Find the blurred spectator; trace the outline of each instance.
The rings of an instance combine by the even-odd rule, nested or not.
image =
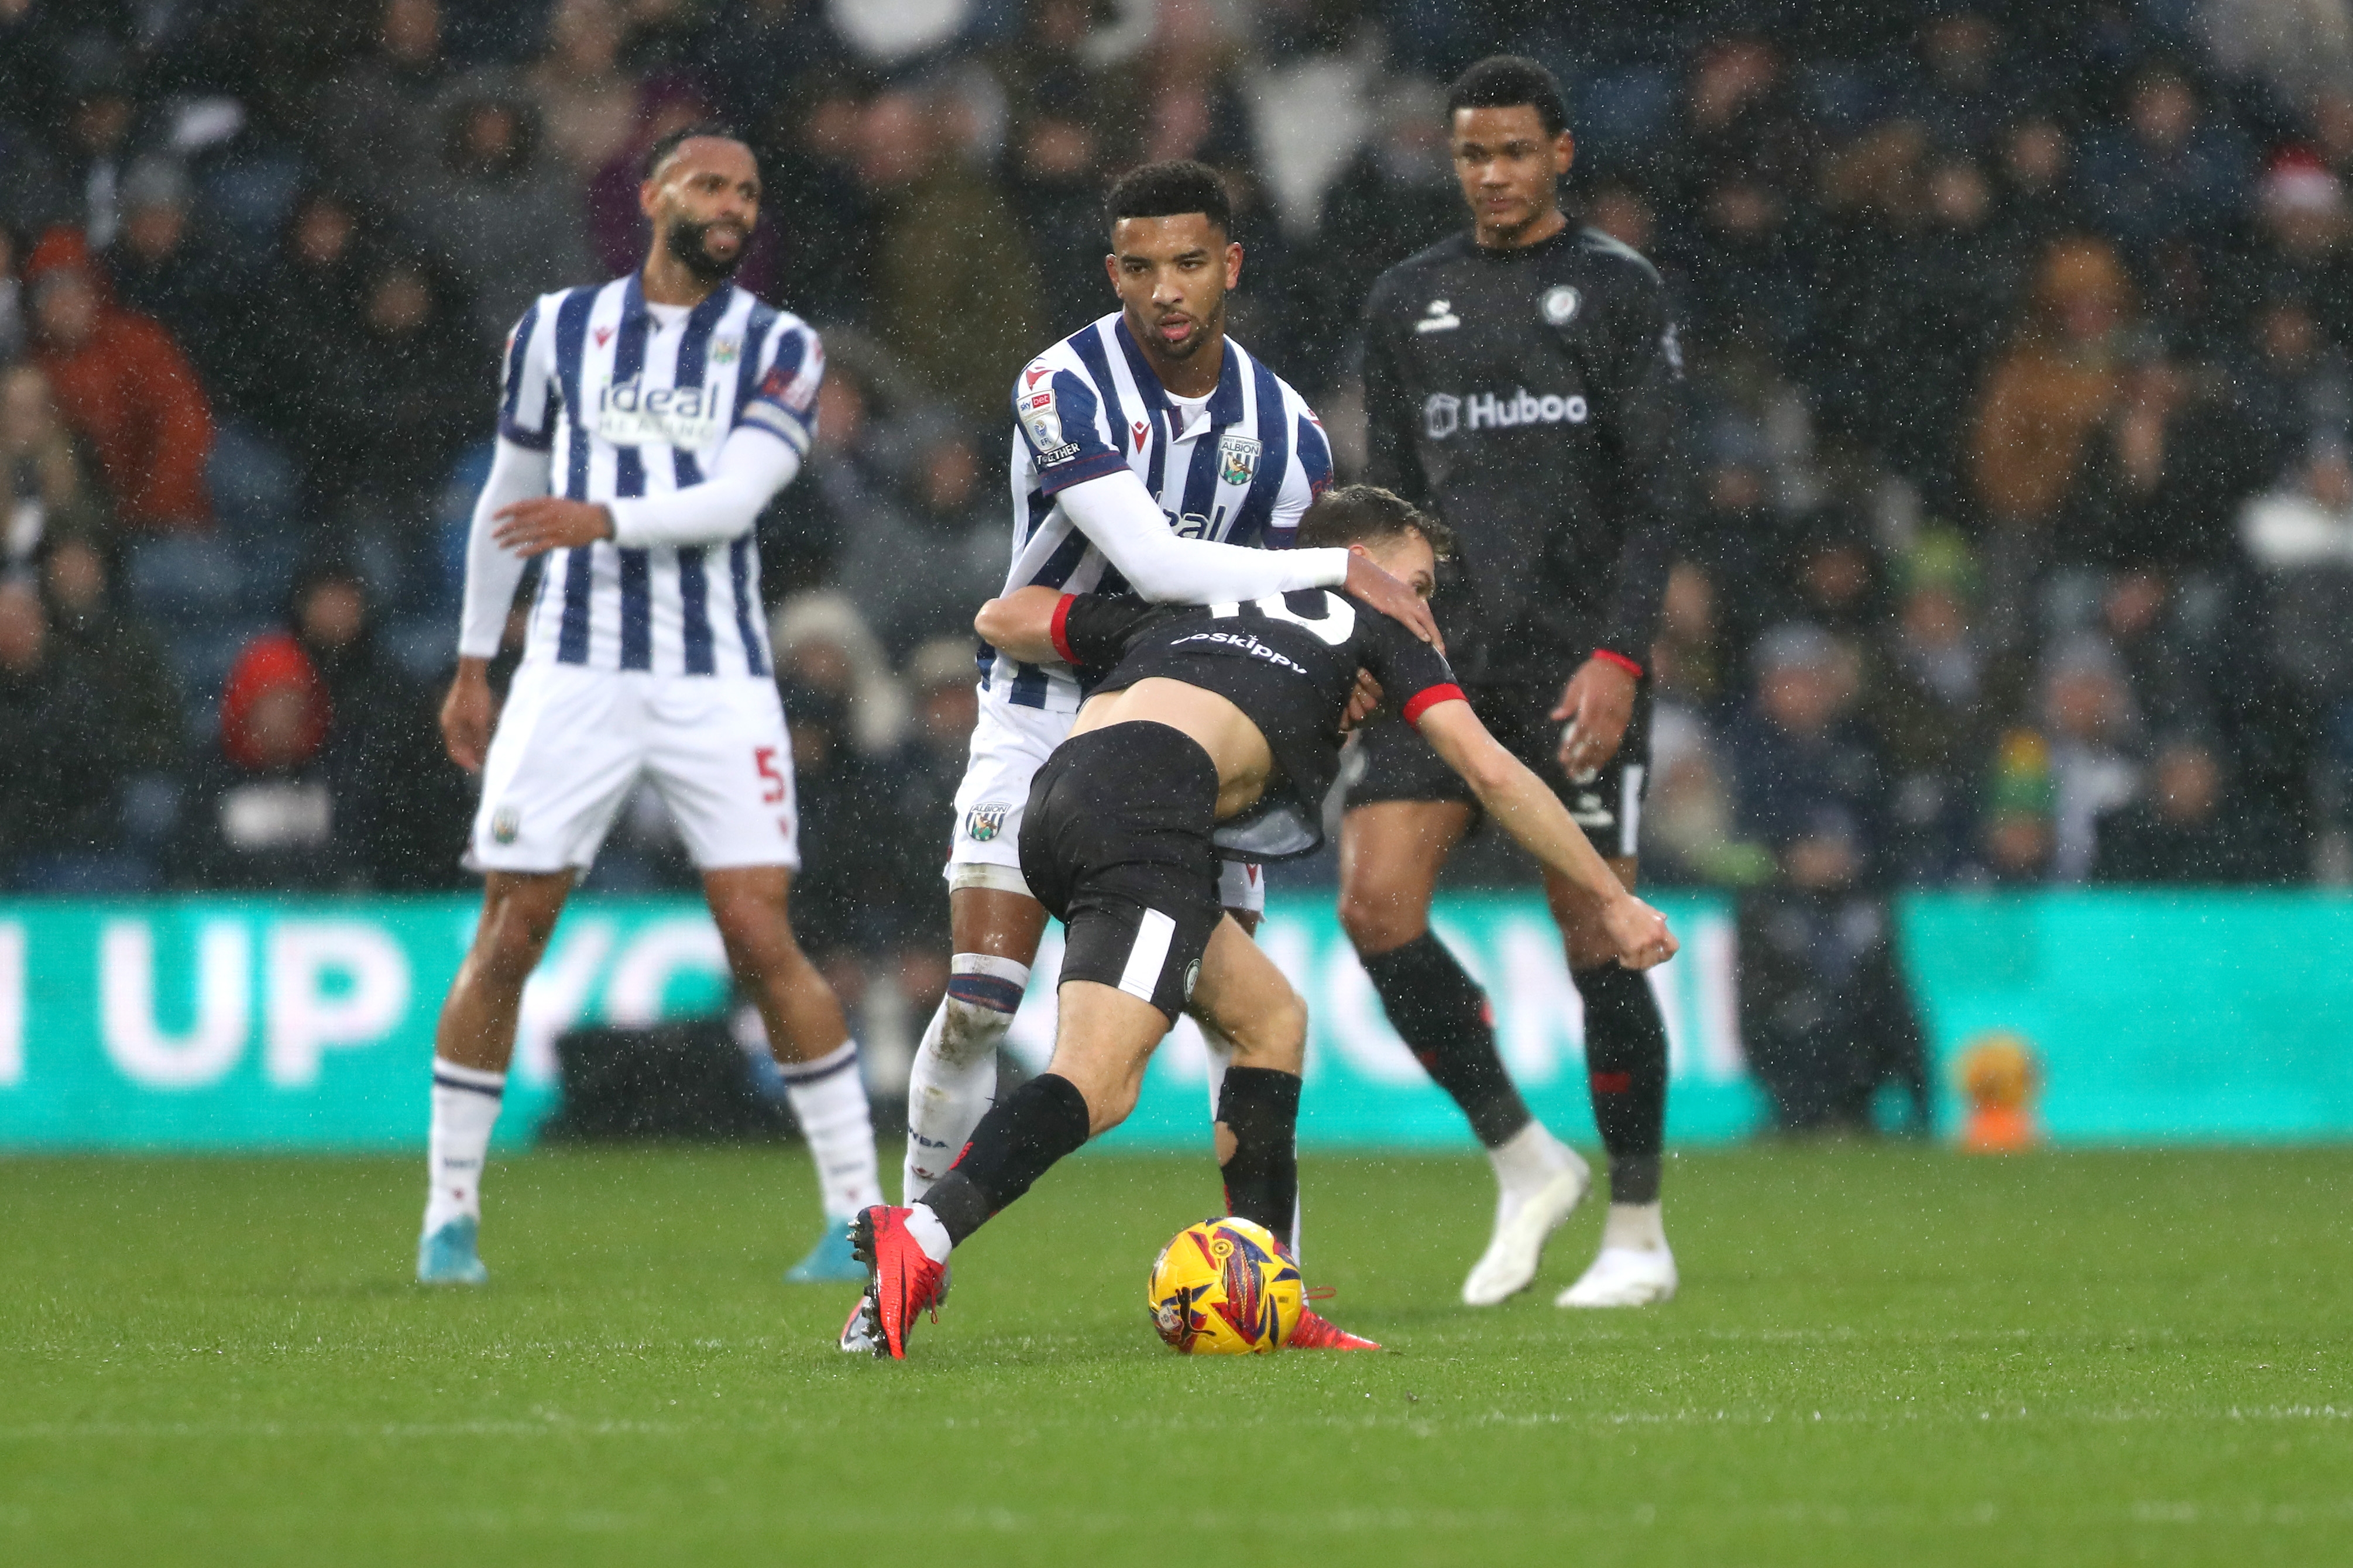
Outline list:
[[[219,750],[198,767],[175,847],[174,880],[187,887],[319,893],[363,885],[349,822],[339,819],[337,794],[320,758],[332,724],[328,700],[316,668],[298,639],[287,632],[269,632],[248,644],[229,673],[221,705]]]
[[[97,535],[107,531],[107,505],[80,451],[60,419],[46,375],[33,364],[16,364],[0,372],[0,463],[5,463],[5,489],[0,494],[6,510],[0,526],[0,570],[16,570],[32,558],[47,538],[70,531]]]
[[[2347,253],[2347,216],[2342,179],[2310,154],[2298,152],[2276,160],[2257,188],[2252,250],[2238,271],[2242,283],[2231,304],[2235,317],[2242,321],[2272,301],[2294,298],[2305,302],[2327,339],[2340,347],[2353,346],[2353,259]]]
[[[2232,131],[2208,111],[2196,89],[2180,70],[2161,62],[2144,68],[2129,86],[2122,128],[2096,135],[2085,152],[2084,183],[2094,220],[2101,231],[2120,243],[2137,262],[2147,266],[2166,241],[2212,242],[2238,214],[2250,171],[2248,153]]]
[[[375,267],[359,297],[357,317],[340,332],[347,350],[319,368],[319,401],[307,412],[298,449],[321,500],[345,515],[357,513],[403,533],[420,531],[457,450],[481,423],[495,396],[492,359],[470,350],[461,310],[440,279],[420,262],[389,258]]]
[[[1001,426],[1011,374],[1042,345],[1033,266],[1011,207],[997,188],[951,153],[934,100],[903,88],[881,93],[868,109],[860,148],[859,175],[880,203],[874,329],[913,374],[966,419]]]
[[[437,704],[381,647],[371,596],[364,578],[350,561],[332,549],[312,558],[297,576],[291,598],[290,631],[311,672],[328,725],[316,756],[332,801],[333,833],[339,850],[368,887],[393,891],[424,890],[455,884],[471,805],[466,779],[444,755],[436,721]]]
[[[1733,733],[1741,825],[1776,856],[1779,875],[1775,884],[1743,900],[1741,997],[1743,1047],[1774,1100],[1778,1124],[1789,1132],[1870,1130],[1872,1098],[1883,1080],[1901,1083],[1914,1106],[1915,1126],[1926,1126],[1926,1099],[1921,1034],[1895,966],[1888,907],[1873,890],[1883,844],[1883,771],[1866,734],[1845,715],[1855,679],[1852,661],[1829,634],[1815,626],[1792,623],[1768,633],[1757,649],[1758,689],[1756,706],[1736,723]]]
[[[895,745],[905,722],[905,700],[878,641],[848,598],[837,593],[802,595],[780,606],[770,623],[780,683],[820,694],[840,704],[844,741],[864,756],[881,756]]]
[[[2074,483],[2085,440],[2122,390],[2121,337],[2132,310],[2129,282],[2113,250],[2098,240],[2076,238],[2056,242],[2043,253],[2035,278],[2027,318],[2016,342],[1993,364],[1977,415],[1970,463],[1977,494],[1993,522],[2007,530],[2048,524]]]
[[[2344,443],[2353,433],[2353,367],[2344,351],[2327,340],[2308,299],[2284,290],[2263,300],[2254,310],[2243,342],[2226,363],[2232,393],[2247,428],[2249,479],[2265,487],[2276,481],[2318,442]]]
[[[1335,342],[1354,335],[1364,298],[1381,271],[1463,226],[1467,217],[1452,167],[1442,92],[1427,81],[1409,77],[1388,84],[1374,106],[1375,132],[1339,173],[1324,196],[1315,278],[1324,332]],[[1619,236],[1640,249],[1643,242]]]
[[[438,0],[383,0],[375,48],[317,87],[305,124],[310,147],[322,170],[348,190],[375,192],[390,205],[406,211],[424,195],[427,173],[438,163],[442,137],[438,110],[450,79],[443,53],[441,8]]]
[[[2195,7],[2198,28],[2219,66],[2231,74],[2261,79],[2283,103],[2306,103],[2320,89],[2353,84],[2353,15],[2340,0],[2203,0]]]
[[[124,604],[117,587],[117,573],[99,535],[69,522],[53,530],[44,543],[42,582],[50,617],[50,633],[83,681],[83,699],[106,720],[118,764],[129,773],[163,775],[178,772],[186,748],[182,693],[155,630]]]
[[[1117,306],[1102,262],[1109,248],[1103,213],[1104,165],[1097,130],[1066,96],[1050,95],[1043,111],[1016,127],[1008,190],[1023,232],[1036,254],[1039,300],[1045,331],[1068,334]]]
[[[282,446],[304,468],[326,458],[314,447],[322,412],[332,403],[332,386],[341,364],[359,352],[364,287],[371,254],[361,211],[350,200],[322,187],[302,192],[291,206],[276,255],[245,290],[229,325],[237,371],[220,389],[224,405]]]
[[[524,95],[495,78],[480,77],[452,91],[440,122],[445,136],[429,176],[404,181],[408,217],[471,299],[478,338],[484,346],[499,344],[539,293],[586,282],[594,276],[580,188],[554,177],[540,150],[538,118]]]
[[[2029,728],[2007,731],[1998,744],[1986,789],[1986,808],[1982,821],[1982,847],[1987,875],[1996,883],[2013,886],[2037,884],[2049,875],[2055,851],[2055,791],[2049,747],[2041,733]]]
[[[973,645],[969,638],[939,638],[916,648],[903,673],[913,700],[907,738],[878,771],[882,784],[878,820],[892,825],[882,833],[881,851],[890,905],[902,987],[918,1012],[933,1005],[946,986],[949,939],[946,890],[942,872],[955,820],[954,801],[966,764],[968,742],[978,713]]]
[[[2008,251],[2019,258],[2040,254],[2052,241],[2084,228],[2081,197],[2074,181],[2073,147],[2063,125],[2054,113],[2032,109],[2012,121],[2000,142],[1999,160],[1992,165],[1997,200],[1993,233]]]
[[[2228,548],[2228,531],[2237,501],[2261,483],[2260,446],[2252,429],[2217,384],[2195,375],[2152,342],[2137,346],[2127,358],[2115,396],[2082,453],[2052,544],[2057,561],[2132,566],[2179,566],[2215,563]]]
[[[2048,736],[2052,794],[2051,874],[2055,881],[2078,882],[2087,876],[2095,852],[2097,819],[2133,799],[2140,787],[2141,770],[2134,753],[2141,724],[2122,665],[2105,639],[2081,635],[2058,647],[2048,661],[2042,702],[2043,727]]]
[[[0,578],[0,729],[19,739],[10,766],[0,769],[0,883],[16,890],[36,890],[50,883],[64,859],[110,847],[115,836],[115,800],[121,779],[113,717],[91,702],[87,672],[52,633],[45,606],[30,578]]]
[[[792,925],[801,946],[834,984],[847,1006],[856,1007],[863,994],[866,978],[858,956],[885,947],[891,933],[891,904],[875,894],[888,886],[884,870],[894,825],[885,822],[878,809],[881,781],[851,737],[848,705],[837,692],[788,681],[779,682],[791,737],[794,791],[802,860],[792,889]]]
[[[2259,879],[2259,859],[2253,836],[2261,829],[2229,796],[2221,763],[2205,744],[2179,737],[2160,746],[2152,767],[2147,797],[2100,817],[2092,880],[2105,882],[2232,883]]]
[[[68,41],[61,52],[62,90],[67,108],[61,144],[67,155],[58,173],[58,195],[73,193],[44,215],[46,221],[83,231],[92,250],[102,250],[111,245],[120,227],[120,188],[132,155],[132,141],[137,110],[131,63],[114,40],[95,30],[82,32]]]
[[[112,497],[114,514],[127,528],[172,529],[208,526],[213,515],[203,477],[213,439],[212,412],[192,368],[165,331],[151,320],[111,305],[79,234],[54,229],[36,248],[26,271],[33,294],[37,362],[48,378],[64,418],[93,448]]]
[[[1766,845],[1778,858],[1782,877],[1792,886],[1820,892],[1867,887],[1876,874],[1883,831],[1883,767],[1866,731],[1851,716],[1857,678],[1852,656],[1821,628],[1799,623],[1779,626],[1765,637],[1756,652],[1757,692],[1754,703],[1732,725],[1729,748],[1736,776],[1738,819],[1743,834]]]
[[[1924,7],[1910,68],[1898,78],[1892,96],[1907,115],[1924,123],[1938,149],[1967,154],[1990,153],[2014,112],[2019,86],[2005,68],[2004,40],[1991,6],[1966,4],[1940,4]]]
[[[636,132],[640,83],[620,62],[627,25],[624,8],[614,0],[557,0],[549,17],[546,50],[526,76],[554,159],[582,183],[631,143]]]
[[[867,509],[843,545],[839,575],[845,590],[884,647],[902,655],[945,627],[969,626],[974,584],[1003,574],[1008,539],[999,500],[1003,485],[983,486],[983,461],[971,437],[954,428],[938,428],[909,441],[902,500]]]
[[[1925,171],[1920,221],[1894,244],[1882,274],[1859,294],[1850,387],[1859,433],[1894,467],[1946,506],[1960,499],[1953,435],[2017,298],[2022,264],[2019,247],[1995,226],[1995,194],[1985,170],[1966,156],[1934,161]],[[1905,367],[1901,376],[1885,374],[1893,364]]]
[[[197,244],[192,227],[192,190],[185,168],[167,159],[149,157],[132,165],[121,191],[121,231],[101,259],[115,299],[126,308],[153,319],[169,332],[207,387],[234,376],[235,351],[227,340],[236,335],[237,323],[227,303],[226,282],[219,262]]]

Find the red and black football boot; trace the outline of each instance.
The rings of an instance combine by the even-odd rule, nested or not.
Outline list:
[[[1323,1317],[1310,1306],[1303,1304],[1297,1322],[1284,1348],[1351,1351],[1378,1351],[1383,1348],[1376,1342],[1344,1331]],[[1326,1286],[1310,1292],[1310,1300],[1327,1300],[1335,1293],[1334,1288]]]
[[[862,1306],[869,1316],[875,1356],[905,1359],[905,1343],[917,1314],[928,1310],[935,1322],[946,1268],[931,1259],[904,1225],[909,1208],[876,1205],[864,1210],[851,1224],[853,1256],[868,1265],[870,1279]]]

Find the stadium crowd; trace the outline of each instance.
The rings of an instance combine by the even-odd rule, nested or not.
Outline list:
[[[1109,174],[1145,157],[1198,155],[1229,174],[1248,260],[1233,329],[1323,409],[1345,474],[1362,442],[1351,361],[1360,300],[1379,270],[1461,224],[1439,86],[1471,58],[1508,47],[1546,60],[1571,88],[1581,213],[1657,261],[1679,302],[1692,376],[1693,501],[1653,665],[1662,702],[1643,854],[1657,879],[1759,889],[1744,952],[1761,973],[1788,959],[1794,1017],[1835,991],[1865,1010],[1890,889],[1960,884],[2353,880],[2353,6],[2341,0],[1926,0],[1873,5],[1630,0],[1605,12],[1513,0],[405,0],[343,8],[278,0],[0,0],[0,723],[18,738],[0,775],[0,888],[25,892],[195,888],[413,889],[458,885],[470,783],[441,757],[431,715],[452,656],[465,518],[486,463],[497,346],[536,292],[629,268],[642,253],[637,160],[657,135],[706,117],[739,126],[762,156],[766,218],[740,280],[815,321],[828,345],[819,459],[762,526],[809,847],[798,920],[854,995],[862,955],[944,953],[937,860],[972,710],[969,614],[1004,570],[1007,384],[1038,347],[1107,309],[1098,201]],[[649,797],[598,863],[597,887],[681,886],[688,871]]]

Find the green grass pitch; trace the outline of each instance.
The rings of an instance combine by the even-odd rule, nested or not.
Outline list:
[[[1305,1172],[1309,1278],[1340,1289],[1330,1313],[1397,1353],[1184,1360],[1153,1339],[1140,1301],[1146,1266],[1166,1236],[1217,1206],[1208,1162],[1104,1154],[1069,1163],[965,1250],[950,1309],[900,1366],[843,1357],[829,1345],[851,1292],[778,1282],[814,1227],[809,1173],[797,1152],[674,1150],[527,1155],[490,1173],[486,1292],[426,1294],[406,1282],[422,1174],[419,1161],[32,1160],[0,1161],[0,1561],[11,1564],[1119,1563],[2316,1563],[2353,1561],[2353,1240],[2346,1216],[2353,1150],[2049,1154],[1985,1162],[1920,1149],[1829,1148],[1693,1155],[1670,1162],[1668,1201],[1685,1293],[1662,1310],[1572,1316],[1549,1304],[1590,1253],[1597,1219],[1582,1213],[1556,1244],[1538,1292],[1479,1314],[1455,1304],[1460,1276],[1484,1239],[1491,1182],[1474,1158],[1309,1159]]]

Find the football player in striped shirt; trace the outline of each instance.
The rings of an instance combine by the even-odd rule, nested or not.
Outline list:
[[[1226,294],[1240,282],[1241,247],[1230,240],[1231,208],[1219,175],[1197,162],[1148,164],[1124,176],[1109,194],[1107,271],[1121,307],[1046,350],[1018,373],[1012,389],[1013,558],[1003,593],[1037,586],[1187,604],[1246,601],[1300,589],[1343,588],[1437,641],[1425,605],[1407,585],[1345,549],[1288,550],[1303,512],[1330,479],[1331,456],[1321,425],[1300,395],[1225,332]],[[947,874],[955,953],[949,990],[924,1033],[911,1080],[903,1202],[913,1203],[946,1172],[994,1097],[997,1052],[1024,993],[1048,914],[1021,875],[1018,834],[1033,773],[1069,733],[1082,695],[1076,671],[1063,663],[1019,661],[983,644],[979,651],[981,710],[957,803]],[[1258,867],[1238,858],[1225,865],[1223,900],[1252,926],[1265,894]],[[1216,1024],[1204,1022],[1216,1059],[1222,1043]]]
[[[697,126],[661,139],[649,153],[639,195],[654,240],[639,272],[540,298],[507,345],[496,458],[472,519],[458,672],[440,715],[450,756],[483,778],[468,859],[486,875],[483,915],[439,1018],[431,1097],[430,1185],[417,1262],[420,1282],[479,1283],[480,1182],[525,986],[570,891],[638,780],[650,780],[682,829],[735,977],[756,1005],[819,1173],[827,1230],[793,1278],[864,1278],[848,1252],[845,1220],[881,1199],[876,1154],[858,1056],[835,994],[795,942],[786,910],[798,853],[790,749],[763,620],[753,528],[764,506],[795,478],[810,447],[824,354],[812,331],[729,282],[759,217],[760,175],[749,149],[723,130]],[[485,678],[527,560],[544,558],[522,664],[501,711]]]

